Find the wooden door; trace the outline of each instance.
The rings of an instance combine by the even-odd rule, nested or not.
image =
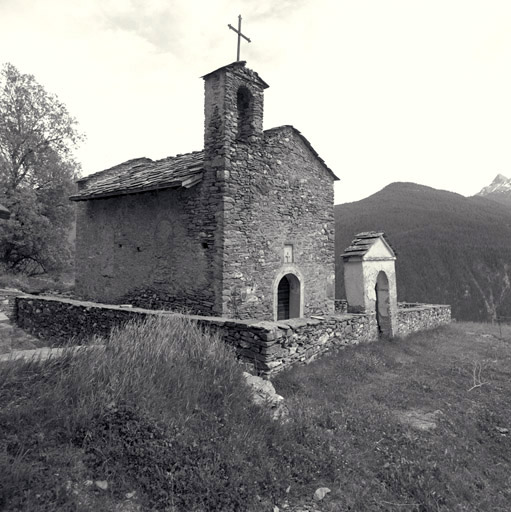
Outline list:
[[[290,310],[289,307],[290,289],[290,285],[288,280],[286,276],[284,276],[279,283],[278,288],[277,320],[282,320],[289,319]]]

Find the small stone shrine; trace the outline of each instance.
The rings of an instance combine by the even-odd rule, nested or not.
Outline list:
[[[327,315],[334,312],[334,233],[333,182],[338,179],[302,134],[292,125],[263,130],[263,95],[268,85],[257,73],[247,68],[244,61],[238,61],[204,75],[205,99],[204,150],[155,161],[148,158],[135,159],[78,180],[78,193],[70,198],[78,203],[76,251],[76,293],[83,298],[106,303],[129,303],[140,307],[180,310],[192,313],[244,319],[278,320],[315,315]]]
[[[349,313],[371,313],[375,311],[379,334],[384,337],[391,338],[397,334],[398,310],[395,265],[396,256],[393,250],[384,237],[382,232],[364,232],[358,234],[342,255],[343,260],[346,295]]]

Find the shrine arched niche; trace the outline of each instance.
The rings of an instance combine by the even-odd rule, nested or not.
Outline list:
[[[375,287],[375,295],[376,297],[375,310],[379,334],[381,337],[388,338],[392,337],[391,319],[390,304],[389,283],[388,277],[384,271],[380,271],[377,276]]]

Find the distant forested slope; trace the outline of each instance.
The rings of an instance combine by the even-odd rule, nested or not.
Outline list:
[[[483,321],[490,320],[496,316],[511,316],[511,210],[491,200],[478,196],[467,198],[457,194],[411,183],[394,183],[364,200],[335,206],[336,232],[336,250],[337,298],[345,297],[341,254],[357,232],[372,230],[384,231],[388,240],[397,254],[396,270],[399,300],[452,304],[453,318],[466,320]]]

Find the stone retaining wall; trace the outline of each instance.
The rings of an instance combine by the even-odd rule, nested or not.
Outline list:
[[[293,319],[279,322],[238,320],[217,317],[187,316],[199,324],[219,333],[225,341],[234,347],[240,360],[253,366],[259,374],[269,376],[295,363],[308,362],[329,349],[378,340],[378,331],[375,316],[370,314],[345,314],[327,317]],[[177,313],[84,302],[68,299],[27,295],[16,298],[16,321],[19,326],[35,336],[50,341],[52,345],[70,343],[85,343],[92,334],[107,336],[112,328],[133,319],[138,320],[151,315],[175,316]],[[429,328],[450,321],[450,308],[446,306],[425,306],[421,308],[412,308],[400,313],[401,335],[423,328]]]

